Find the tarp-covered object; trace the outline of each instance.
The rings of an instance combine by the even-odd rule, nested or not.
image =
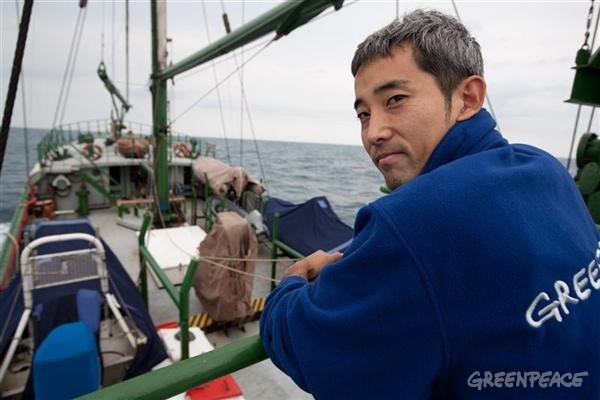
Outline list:
[[[204,184],[209,184],[213,192],[220,197],[226,197],[231,190],[234,191],[236,200],[240,198],[243,191],[248,190],[258,195],[264,193],[264,188],[260,182],[241,167],[232,167],[220,161],[210,157],[198,157],[193,163],[192,168],[197,179]],[[208,183],[205,181],[208,176]]]
[[[116,142],[117,148],[119,153],[123,156],[127,158],[141,158],[145,157],[148,152],[149,148],[149,143],[147,139],[130,136],[120,137]]]
[[[205,260],[201,260],[196,274],[194,286],[196,294],[204,309],[208,312],[212,319],[218,322],[231,322],[242,321],[252,315],[251,299],[253,280],[252,276],[225,269]],[[256,236],[249,223],[234,212],[223,212],[216,215],[216,222],[211,231],[201,243],[199,247],[200,255],[204,257],[218,257],[213,262],[253,275],[255,268],[255,263],[258,247]],[[219,258],[234,258],[238,260],[227,261]],[[250,259],[245,262],[241,259]]]
[[[154,324],[149,315],[146,307],[133,282],[114,253],[106,243],[102,241],[104,247],[109,278],[109,292],[113,293],[121,303],[123,313],[130,314],[136,325],[147,338],[147,342],[138,349],[134,360],[125,374],[125,380],[148,371],[154,366],[166,358],[167,354],[163,343],[154,329]],[[21,276],[19,272],[11,281],[6,289],[0,293],[0,333],[0,359],[2,358],[16,329],[18,321],[24,310]],[[57,234],[74,233],[86,233],[95,236],[95,232],[88,219],[78,219],[65,221],[44,221],[38,227],[35,233],[35,238]],[[42,303],[48,303],[56,299],[76,293],[80,289],[86,289],[99,290],[98,280],[92,280],[46,288],[37,289],[34,293],[34,305]],[[84,241],[50,243],[38,247],[38,255],[81,249],[90,245]]]
[[[275,213],[279,213],[278,240],[286,244],[304,255],[308,255],[318,250],[323,250],[327,252],[344,251],[352,241],[353,235],[353,229],[342,222],[332,209],[330,204],[326,197],[320,196],[311,199],[301,204],[295,204],[276,198],[270,198],[265,205],[265,219],[270,232],[273,232],[273,222]]]

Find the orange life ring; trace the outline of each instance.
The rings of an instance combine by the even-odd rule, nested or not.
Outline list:
[[[103,151],[102,147],[96,144],[88,143],[83,147],[84,155],[89,159],[93,160],[93,161],[97,160],[102,156],[103,152]]]
[[[181,158],[189,158],[191,154],[190,146],[187,143],[183,142],[178,142],[173,145],[173,151],[176,157]]]

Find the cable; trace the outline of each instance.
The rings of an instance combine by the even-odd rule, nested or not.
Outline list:
[[[28,135],[27,121],[26,106],[26,97],[25,76],[24,72],[21,77],[22,105],[23,122],[24,136],[25,170],[25,177],[27,182],[29,182],[29,173],[30,169]],[[20,20],[20,14],[18,0],[15,0],[15,4],[17,20]]]
[[[492,104],[491,99],[491,98],[486,90],[486,92],[485,97],[491,113],[496,123],[496,130],[501,131],[500,125],[499,123]],[[455,0],[451,0],[452,5],[456,14],[458,21],[462,23],[462,22]]]
[[[227,136],[227,132],[223,110],[221,98],[220,91],[217,86],[216,92],[219,108],[223,132],[225,143],[226,150],[228,163],[231,164],[230,151]],[[204,0],[200,3],[202,4],[203,14],[205,24],[206,32],[209,43],[211,43],[210,31],[208,21],[205,4]],[[214,61],[211,60],[212,71],[215,85],[218,83],[218,79],[215,65]]]
[[[567,171],[569,171],[571,162],[572,160],[572,155],[574,147],[575,140],[577,132],[578,125],[582,106],[583,105],[579,104],[577,110],[576,120],[575,123],[572,137],[570,147],[568,159],[567,164]]]
[[[67,103],[69,99],[70,90],[73,79],[76,64],[82,36],[83,28],[85,23],[85,19],[87,14],[87,8],[83,8],[83,18],[80,27],[75,48],[75,52],[73,58],[69,76],[67,83],[67,89],[65,95],[64,102],[61,114],[61,117],[59,121],[59,126],[62,125],[64,119],[64,115],[67,107]]]
[[[6,148],[14,104],[17,92],[18,82],[22,67],[22,62],[24,55],[27,36],[33,4],[33,0],[25,0],[22,17],[20,22],[19,31],[11,73],[2,122],[0,129],[0,169],[1,171]]]
[[[178,81],[186,79],[212,68],[212,65],[207,65],[202,68],[192,69],[194,70],[187,71],[178,77]],[[236,55],[236,51],[234,49],[229,56],[220,58],[218,61],[213,61],[215,65],[219,65],[232,59]],[[246,49],[247,51],[261,46],[271,41],[273,39],[265,39],[265,40],[258,42],[251,46]],[[146,86],[148,85],[143,85]]]
[[[593,50],[594,48],[596,36],[600,20],[600,7],[596,15],[596,20],[590,49]],[[587,130],[587,132],[591,132],[591,128],[594,118],[594,114],[597,107],[593,106],[591,112]]]
[[[172,124],[184,115],[190,111],[203,100],[232,76],[239,70],[236,67],[236,69],[231,72],[227,75],[216,85],[205,93],[197,100],[193,103],[181,113],[175,117],[171,123]],[[271,39],[265,46],[260,49],[249,58],[245,61],[244,65],[239,67],[240,68],[247,64],[257,56],[263,51],[272,43],[273,43],[274,39]]]
[[[594,119],[595,109],[596,111],[596,106],[593,106],[590,115],[590,117],[587,129],[587,132],[590,132],[591,130],[592,124]]]
[[[59,95],[52,124],[52,129],[56,128],[56,124],[61,107],[64,91],[65,84],[68,76],[72,57],[80,22],[81,20],[82,10],[80,9],[77,19],[70,47],[65,70],[63,74]]]
[[[213,261],[213,259],[219,259],[223,260],[228,258],[223,257],[203,256],[199,254],[192,254],[181,248],[171,237],[168,232],[165,232],[168,238],[172,245],[191,258],[196,258],[202,261],[205,261],[217,267],[243,275],[250,276],[272,282],[278,283],[281,281],[263,275],[257,274],[253,274],[245,271],[239,270],[217,262]],[[234,260],[250,261],[252,259],[231,259]],[[282,262],[288,260],[277,260],[277,262]]]

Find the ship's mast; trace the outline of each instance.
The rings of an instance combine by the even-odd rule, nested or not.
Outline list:
[[[169,169],[167,156],[168,146],[167,105],[167,85],[166,80],[158,77],[166,67],[167,63],[166,32],[166,7],[165,0],[151,0],[151,7],[152,41],[152,73],[151,80],[153,123],[153,133],[155,140],[154,166],[155,182],[157,191],[159,212],[164,213],[169,211],[169,190],[168,179]]]
[[[270,33],[275,33],[274,40],[286,35],[311,20],[331,5],[337,10],[341,8],[344,0],[287,0],[276,7],[235,30],[201,50],[172,65],[167,67],[166,10],[165,0],[151,0],[152,36],[152,87],[153,133],[155,138],[154,169],[158,199],[159,213],[161,220],[168,223],[171,219],[169,212],[169,186],[168,182],[169,170],[167,155],[169,150],[167,144],[168,133],[167,112],[167,80],[177,75],[236,49]]]

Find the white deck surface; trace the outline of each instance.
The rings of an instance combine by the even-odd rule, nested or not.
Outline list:
[[[146,235],[146,245],[149,251],[173,284],[180,285],[183,281],[189,264],[193,257],[198,253],[197,249],[202,240],[206,237],[206,233],[198,226],[183,226],[174,228],[156,229],[150,230]],[[159,287],[163,286],[152,271],[155,282]]]
[[[249,400],[300,400],[313,398],[293,384],[292,380],[277,369],[269,359],[232,374],[244,392],[244,399]],[[94,210],[89,218],[96,229],[120,260],[134,282],[138,282],[139,276],[139,258],[136,231],[117,224],[118,218],[115,208],[100,210]],[[149,310],[155,324],[168,321],[178,320],[178,310],[164,289],[160,289],[152,279],[148,278],[149,298]],[[245,332],[240,329],[232,328],[228,330],[227,334],[221,331],[215,332],[207,335],[209,340],[214,347],[218,347],[246,337],[257,335],[259,323],[255,321],[244,325]],[[266,296],[270,289],[270,282],[256,277],[253,289],[253,298]],[[202,306],[191,289],[189,309],[190,314],[195,314],[202,311]],[[271,263],[267,262],[257,263],[255,273],[259,275],[270,276]],[[126,215],[124,220],[130,225],[141,226],[141,219]],[[270,249],[265,246],[259,246],[259,257],[270,258]],[[289,263],[280,263],[277,272],[281,273]]]

